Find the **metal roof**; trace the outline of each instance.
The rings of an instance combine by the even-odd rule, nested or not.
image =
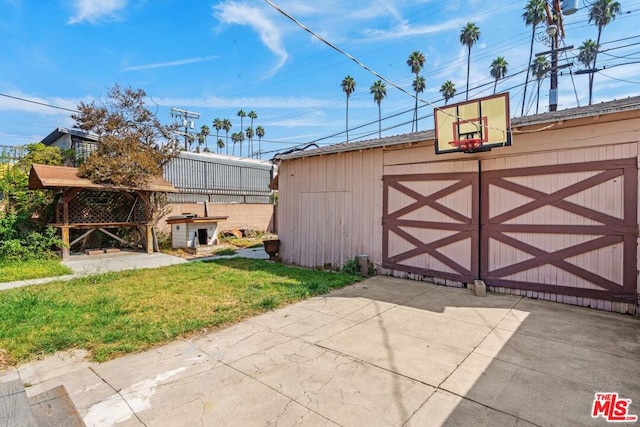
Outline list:
[[[137,188],[95,183],[88,179],[79,177],[77,168],[70,167],[33,164],[29,176],[29,189],[79,188],[111,191],[116,190],[133,191],[137,190],[159,192],[176,192],[179,191],[163,178],[159,177],[152,177],[148,184]]]
[[[511,128],[534,125],[551,123],[563,120],[577,119],[640,109],[640,96],[610,101],[592,105],[522,117],[511,119]],[[281,156],[280,159],[285,160],[360,150],[427,141],[436,139],[434,129],[414,133],[391,136],[356,142],[335,144],[311,150],[297,152]]]
[[[48,135],[40,141],[45,145],[52,145],[56,141],[62,137],[67,134],[81,138],[85,140],[95,142],[99,140],[99,136],[77,129],[69,129],[58,127]]]
[[[188,159],[201,161],[211,163],[222,164],[226,165],[247,167],[260,169],[271,170],[273,166],[269,161],[263,160],[251,159],[225,155],[205,152],[198,153],[181,151],[178,155],[178,157]]]

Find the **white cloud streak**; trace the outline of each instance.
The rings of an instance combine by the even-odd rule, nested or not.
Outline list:
[[[219,58],[215,55],[213,56],[199,57],[165,62],[148,64],[140,65],[130,66],[123,68],[123,71],[137,71],[178,66],[187,65],[197,63],[210,61]]]
[[[72,8],[75,12],[68,22],[70,24],[76,24],[85,21],[94,24],[100,22],[113,20],[118,18],[117,12],[124,8],[127,4],[127,0],[72,0]]]
[[[286,62],[289,56],[283,42],[283,34],[281,28],[268,18],[265,10],[246,3],[231,1],[225,1],[213,7],[214,13],[214,17],[222,23],[229,25],[243,25],[251,27],[259,36],[264,45],[273,53],[278,57],[278,62],[269,75],[275,74]]]
[[[198,98],[165,98],[153,97],[156,104],[163,106],[170,106],[181,105],[190,108],[209,108],[214,107],[218,109],[233,108],[246,108],[247,105],[254,105],[261,110],[272,108],[297,109],[314,108],[322,107],[327,105],[327,100],[304,97],[300,98],[294,97],[266,97],[244,98],[225,98],[214,96],[206,96]]]

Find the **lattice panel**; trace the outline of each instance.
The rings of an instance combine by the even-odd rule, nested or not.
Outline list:
[[[138,198],[124,193],[100,191],[81,191],[74,199],[69,202],[69,222],[82,224],[91,223],[106,223],[129,222],[146,223],[146,216],[143,201]],[[59,218],[62,219],[62,204],[57,204]]]

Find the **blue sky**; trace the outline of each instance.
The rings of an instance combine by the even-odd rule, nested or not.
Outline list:
[[[232,132],[240,130],[239,108],[259,114],[254,126],[262,125],[266,132],[263,142],[264,158],[298,144],[319,140],[322,145],[345,141],[345,96],[339,84],[347,74],[356,79],[356,90],[350,98],[350,128],[350,140],[376,138],[378,111],[369,90],[376,77],[295,25],[263,0],[238,1],[170,0],[0,0],[0,94],[72,109],[81,101],[100,100],[114,83],[145,89],[162,121],[171,123],[170,106],[202,113],[195,126],[210,125],[214,118],[229,118],[234,125]],[[499,55],[508,60],[508,78],[498,83],[498,91],[510,90],[512,116],[520,116],[531,31],[520,18],[526,1],[353,0],[348,2],[336,0],[272,0],[282,9],[386,78],[411,92],[412,75],[405,61],[414,49],[424,53],[427,60],[422,73],[428,85],[421,99],[442,106],[439,88],[448,78],[454,82],[459,93],[451,102],[463,100],[466,81],[466,48],[459,44],[459,33],[467,22],[475,22],[482,34],[471,56],[470,97],[485,96],[493,92],[493,80],[489,74],[489,64]],[[622,14],[603,31],[599,65],[608,67],[595,76],[594,103],[640,94],[640,0],[622,1]],[[57,127],[72,127],[70,112],[0,96],[0,145],[21,145],[39,140]],[[383,136],[410,132],[414,99],[387,84],[387,98],[382,101]],[[561,57],[560,64],[573,61],[583,40],[597,37],[597,28],[588,23],[587,2],[581,0],[579,12],[564,18],[566,34],[561,45],[576,47]],[[568,76],[568,70],[580,70],[578,63],[559,76],[559,110],[588,104],[587,74]],[[421,103],[419,130],[433,128],[432,106]],[[540,113],[548,110],[548,79],[544,80],[540,95]],[[529,114],[535,113],[535,97],[526,101]],[[535,41],[534,52],[549,50],[542,42]],[[535,90],[535,84],[529,84],[527,99]]]

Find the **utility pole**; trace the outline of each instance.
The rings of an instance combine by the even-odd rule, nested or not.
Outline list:
[[[173,107],[171,107],[171,117],[182,117],[182,126],[184,127],[184,131],[185,151],[189,151],[189,139],[191,136],[188,129],[195,129],[195,122],[191,119],[199,119],[200,113],[190,111]]]
[[[557,111],[558,93],[558,82],[557,78],[558,62],[558,41],[559,37],[564,38],[564,29],[562,21],[562,11],[560,7],[560,0],[552,0],[552,8],[547,2],[545,5],[545,10],[547,18],[547,27],[546,32],[550,39],[551,43],[551,72],[549,98],[549,111]]]

